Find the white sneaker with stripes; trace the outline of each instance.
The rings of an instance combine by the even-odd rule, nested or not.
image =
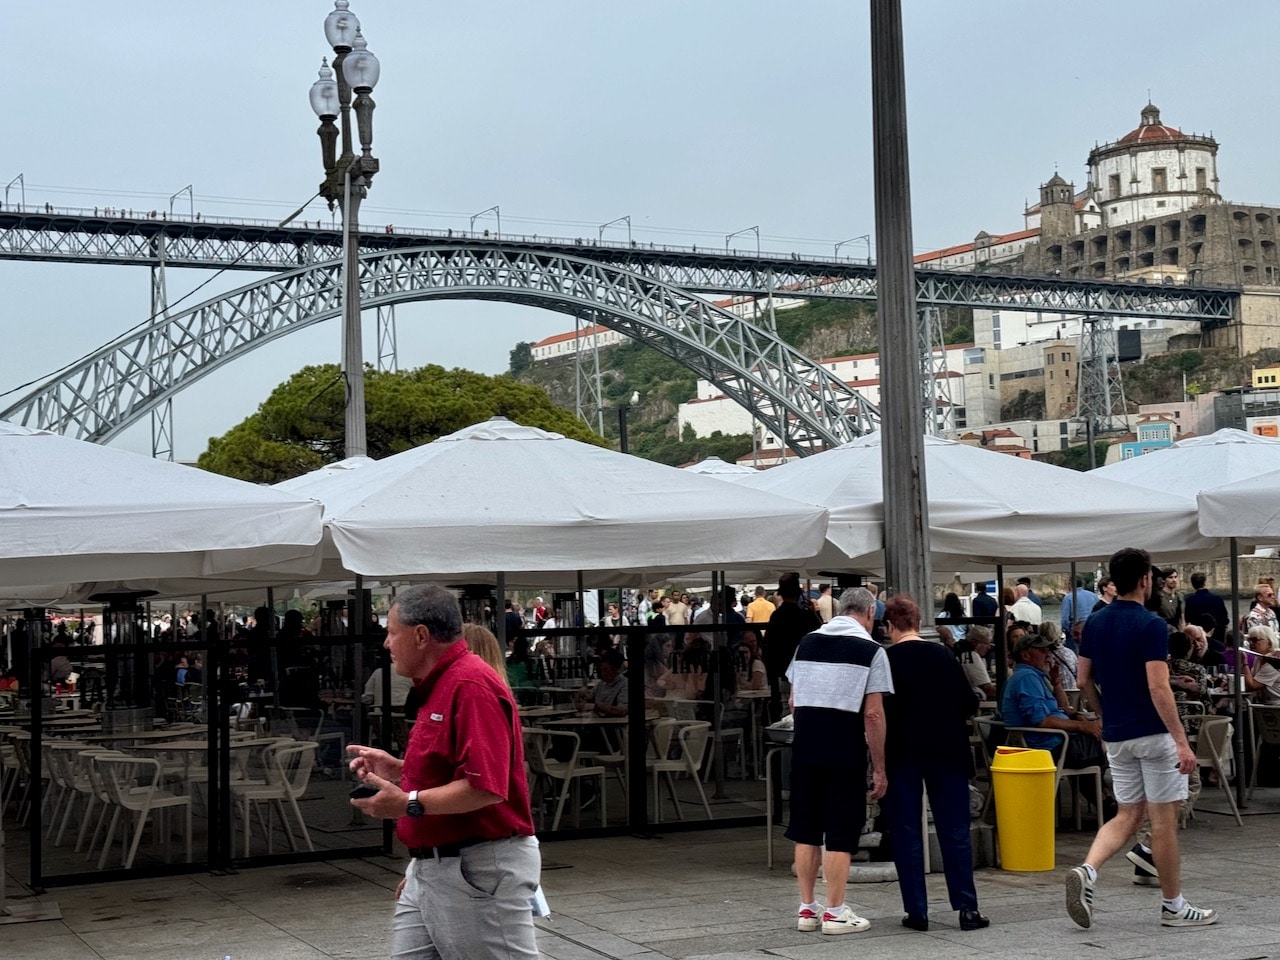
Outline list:
[[[1214,924],[1219,919],[1215,910],[1196,908],[1186,902],[1180,911],[1174,911],[1162,906],[1161,913],[1161,922],[1162,926],[1181,927],[1202,926]]]

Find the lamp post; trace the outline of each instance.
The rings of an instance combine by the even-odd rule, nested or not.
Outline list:
[[[318,193],[328,202],[331,212],[337,204],[343,214],[343,333],[342,366],[346,389],[345,408],[345,453],[347,457],[367,455],[358,244],[359,206],[380,166],[371,153],[373,101],[370,94],[379,79],[380,63],[368,49],[357,18],[349,11],[349,0],[335,0],[335,8],[324,20],[325,37],[335,53],[332,70],[325,59],[310,92],[311,106],[321,121],[317,132],[321,142],[325,176]],[[354,155],[351,114],[353,105],[361,154]],[[342,139],[342,155],[335,156],[339,132]]]
[[[628,444],[627,419],[629,409],[634,405],[638,405],[639,401],[639,395],[638,391],[633,391],[629,403],[623,403],[618,407],[619,427],[619,448],[621,453],[625,454],[629,453]]]

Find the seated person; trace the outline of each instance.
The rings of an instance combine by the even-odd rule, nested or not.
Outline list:
[[[628,709],[628,680],[623,668],[623,657],[619,651],[611,649],[603,652],[600,656],[598,665],[599,679],[594,688],[589,693],[585,690],[578,696],[578,705],[580,709],[589,705],[592,715],[603,717],[626,717]]]
[[[1240,654],[1240,667],[1246,690],[1257,694],[1257,702],[1267,705],[1280,705],[1280,672],[1277,668],[1280,658],[1275,631],[1267,625],[1255,625],[1248,630],[1247,643],[1256,656],[1251,657],[1243,653]]]
[[[1206,630],[1203,626],[1194,624],[1187,624],[1182,631],[1188,638],[1192,646],[1188,659],[1206,669],[1226,666],[1226,660],[1221,651],[1214,647]]]
[[[981,625],[971,625],[964,640],[957,643],[955,649],[967,679],[976,695],[983,700],[995,700],[996,688],[991,678],[986,659],[994,645],[990,629]]]
[[[1018,727],[1039,727],[1067,731],[1069,735],[1065,763],[1069,769],[1102,763],[1101,721],[1080,719],[1070,707],[1060,682],[1050,681],[1048,663],[1053,642],[1034,633],[1024,633],[1013,648],[1014,669],[1005,687],[1001,707],[1002,717],[1006,725]],[[1062,743],[1058,737],[1027,733],[1024,740],[1029,748],[1056,751]]]
[[[757,635],[752,629],[743,632],[737,653],[739,666],[737,684],[738,690],[763,690],[768,688],[767,672],[760,653]]]
[[[1050,649],[1049,664],[1065,692],[1078,691],[1077,668],[1078,658],[1076,652],[1063,643],[1060,628],[1054,622],[1044,621],[1036,632],[1043,637],[1053,642],[1054,646]]]
[[[644,664],[645,676],[645,694],[647,699],[662,699],[673,693],[682,695],[686,685],[684,678],[679,674],[673,673],[670,667],[673,644],[672,636],[664,634],[654,634],[647,638]]]
[[[383,668],[379,665],[370,675],[362,693],[362,702],[373,707],[375,713],[380,713],[383,703]],[[402,709],[413,686],[411,678],[402,676],[392,669],[390,681],[390,700],[393,710]]]
[[[1189,703],[1202,703],[1208,713],[1208,693],[1209,686],[1204,668],[1190,658],[1194,645],[1186,632],[1180,631],[1169,635],[1169,664],[1170,682],[1180,714],[1185,716],[1186,712],[1183,705]]]

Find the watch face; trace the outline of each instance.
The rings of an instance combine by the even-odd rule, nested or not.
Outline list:
[[[416,799],[408,801],[406,812],[409,817],[419,817],[423,815],[424,811],[423,807],[420,801]]]

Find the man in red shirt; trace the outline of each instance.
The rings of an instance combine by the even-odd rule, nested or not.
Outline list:
[[[369,816],[397,820],[397,836],[409,849],[411,860],[399,889],[393,925],[393,956],[407,958],[494,957],[534,960],[538,957],[530,903],[540,880],[540,857],[531,817],[519,717],[510,691],[501,678],[461,640],[461,615],[455,598],[445,589],[427,585],[403,591],[389,613],[385,644],[396,673],[413,679],[421,705],[402,761],[379,749],[352,744],[351,770],[378,793],[351,803]]]

